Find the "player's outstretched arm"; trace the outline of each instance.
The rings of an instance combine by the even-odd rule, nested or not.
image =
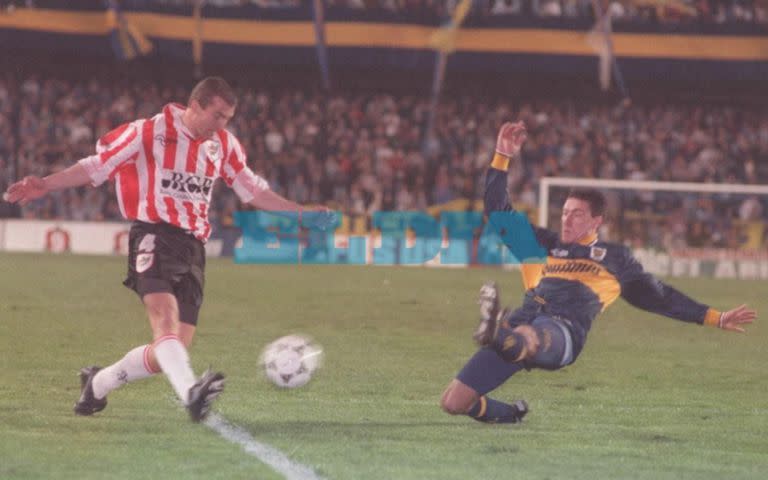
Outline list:
[[[86,170],[81,164],[77,163],[66,169],[43,178],[32,176],[28,176],[21,180],[11,185],[3,195],[3,200],[12,203],[18,203],[24,205],[51,192],[68,188],[77,187],[91,183],[91,179]]]
[[[507,189],[507,178],[510,159],[520,154],[521,147],[527,137],[527,133],[523,122],[507,122],[501,126],[498,134],[494,156],[486,176],[485,183],[484,208],[487,215],[494,212],[511,210]]]
[[[285,198],[271,190],[263,190],[256,194],[249,204],[262,210],[278,212],[293,212],[300,213],[304,211],[325,211],[329,209],[322,207],[315,207],[303,206],[295,202]]]
[[[744,325],[751,324],[757,317],[757,312],[749,308],[744,303],[736,308],[723,312],[720,317],[718,324],[719,328],[730,331],[745,333]]]
[[[277,212],[292,212],[298,215],[299,221],[302,225],[321,230],[330,230],[336,227],[338,220],[334,212],[328,208],[323,206],[309,206],[301,205],[285,198],[270,189],[259,191],[249,203],[249,204],[255,207],[266,211]]]
[[[626,256],[628,262],[619,276],[622,290],[621,296],[633,306],[647,311],[683,321],[717,327],[725,330],[745,333],[744,326],[753,322],[757,316],[756,312],[744,305],[722,312],[704,304],[698,302],[678,290],[643,271],[642,265],[637,261],[627,249]]]

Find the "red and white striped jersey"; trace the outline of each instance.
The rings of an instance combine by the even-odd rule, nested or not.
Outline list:
[[[207,241],[211,230],[208,213],[214,182],[220,177],[232,188],[244,203],[250,202],[257,192],[269,189],[267,181],[254,174],[246,164],[246,156],[241,145],[234,135],[224,129],[217,131],[210,139],[196,140],[180,119],[186,107],[178,104],[167,104],[163,111],[150,119],[141,119],[121,126],[104,135],[97,143],[96,154],[80,160],[96,187],[107,180],[114,180],[120,209],[125,219],[156,223],[164,222],[184,229],[202,241]]]

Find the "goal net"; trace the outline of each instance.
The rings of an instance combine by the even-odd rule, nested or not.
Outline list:
[[[768,185],[726,184],[597,179],[552,177],[543,177],[540,182],[538,205],[538,222],[540,226],[559,229],[561,208],[570,188],[595,188],[605,193],[608,200],[607,219],[600,232],[602,238],[629,246],[647,270],[657,275],[674,276],[710,276],[721,278],[768,279]]]

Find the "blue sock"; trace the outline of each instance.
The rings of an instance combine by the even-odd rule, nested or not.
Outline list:
[[[484,423],[517,423],[521,418],[518,408],[514,406],[482,395],[479,400],[467,413],[471,418]]]
[[[513,375],[524,367],[521,363],[507,363],[498,353],[489,348],[482,348],[473,355],[458,374],[456,378],[463,383],[476,391],[479,395],[483,395],[497,388],[505,382]]]

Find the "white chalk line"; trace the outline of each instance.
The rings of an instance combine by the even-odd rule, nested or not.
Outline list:
[[[228,441],[242,446],[245,452],[267,465],[280,474],[287,480],[322,480],[322,477],[318,476],[312,468],[292,460],[281,451],[267,444],[258,441],[245,429],[228,421],[219,414],[211,412],[203,423]]]

